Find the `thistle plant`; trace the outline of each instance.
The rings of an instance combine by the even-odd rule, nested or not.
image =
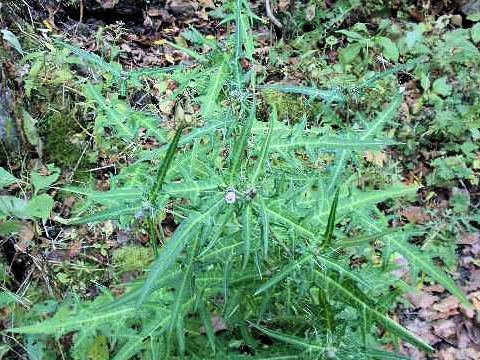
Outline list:
[[[400,253],[408,260],[414,276],[423,271],[468,305],[468,300],[447,275],[434,265],[429,257],[407,241],[417,230],[389,228],[389,218],[376,207],[378,203],[416,194],[418,187],[393,184],[389,189],[362,191],[357,188],[354,176],[345,171],[347,163],[367,150],[378,150],[395,142],[378,136],[395,116],[401,101],[401,93],[361,131],[346,129],[337,132],[301,121],[292,126],[281,123],[273,106],[267,119],[258,119],[258,105],[261,100],[255,68],[244,71],[239,62],[245,58],[253,61],[254,40],[249,29],[255,19],[245,0],[237,0],[234,14],[225,20],[235,22],[235,32],[228,42],[228,51],[214,48],[209,55],[197,54],[201,62],[196,68],[128,72],[93,55],[69,46],[73,53],[87,60],[97,71],[115,73],[118,79],[116,91],[134,86],[138,76],[169,77],[176,80],[181,90],[191,89],[196,96],[193,101],[200,106],[200,126],[177,124],[173,138],[158,126],[159,120],[154,115],[136,110],[114,95],[109,102],[101,92],[101,84],[86,84],[84,96],[97,105],[96,131],[111,129],[113,137],[126,142],[134,141],[140,126],[164,145],[152,151],[139,149],[132,154],[135,160],[111,178],[111,189],[104,192],[71,187],[62,189],[85,198],[85,205],[74,218],[62,221],[69,224],[92,223],[113,220],[127,228],[135,222],[148,226],[153,246],[157,246],[158,217],[167,209],[179,223],[174,233],[158,251],[158,255],[149,268],[146,277],[128,284],[124,295],[116,299],[107,291],[93,302],[76,303],[72,310],[59,312],[51,319],[10,329],[11,333],[23,334],[27,337],[61,336],[74,331],[72,355],[80,360],[99,336],[105,337],[113,359],[215,358],[296,359],[399,359],[403,357],[382,349],[378,328],[385,329],[391,338],[400,338],[425,351],[431,351],[432,347],[391,319],[387,314],[407,285],[390,274],[392,253]],[[359,249],[368,249],[372,241],[381,242],[384,247],[377,263],[366,263],[357,269],[351,266],[349,257]],[[343,100],[335,90],[314,91],[331,107]],[[304,94],[306,89],[276,88]],[[325,167],[326,159],[334,157],[333,163]],[[178,92],[171,96],[177,99],[182,95]]]

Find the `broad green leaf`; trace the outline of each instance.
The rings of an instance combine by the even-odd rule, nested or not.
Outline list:
[[[342,29],[342,30],[335,31],[348,37],[349,39],[358,40],[364,39],[364,36],[354,31],[346,30]]]
[[[8,185],[14,184],[15,183],[20,182],[20,180],[7,171],[2,167],[0,167],[0,188],[2,188]]]
[[[54,205],[53,199],[48,194],[44,194],[36,196],[29,200],[25,200],[11,196],[0,196],[0,217],[13,216],[23,219],[31,219],[40,218],[46,221],[49,217]]]
[[[439,95],[446,96],[444,97],[449,96],[452,92],[452,85],[448,84],[447,81],[448,77],[442,77],[435,80],[432,85],[432,91]]]
[[[343,64],[348,64],[354,61],[358,56],[363,46],[361,43],[357,42],[349,45],[345,48],[340,51],[339,56],[339,61]]]
[[[22,108],[22,120],[23,130],[28,141],[31,145],[39,147],[40,139],[36,125],[37,124],[37,120],[32,117],[26,110]]]
[[[377,44],[381,46],[383,50],[382,53],[385,58],[394,62],[397,63],[399,58],[399,52],[396,45],[395,44],[392,40],[386,37],[379,37],[375,40]]]
[[[17,221],[11,220],[7,220],[0,223],[0,235],[4,236],[13,233],[17,233],[20,231],[21,227],[21,223]],[[1,198],[0,200],[0,206],[2,205]],[[0,212],[0,217],[1,215],[1,210]]]
[[[480,22],[479,22],[472,26],[471,30],[471,35],[472,41],[476,44],[478,44],[480,41]]]
[[[35,196],[29,200],[23,210],[25,218],[31,218],[35,217],[43,219],[45,222],[49,217],[54,205],[54,200],[50,195],[44,194]]]
[[[60,169],[51,164],[46,166],[51,175],[43,175],[39,174],[38,169],[33,170],[30,175],[30,179],[34,188],[36,195],[40,191],[44,190],[48,188],[59,178],[60,174]]]
[[[27,200],[18,198],[13,196],[3,195],[5,196],[0,196],[0,217],[4,218],[8,216],[15,216],[22,217],[23,212],[25,207],[27,203]]]
[[[10,43],[11,46],[21,54],[19,55],[24,55],[24,52],[20,43],[17,37],[12,32],[7,29],[2,29],[4,30],[1,30],[3,37],[3,39],[9,43]]]

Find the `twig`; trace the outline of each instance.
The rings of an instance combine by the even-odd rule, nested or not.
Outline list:
[[[273,14],[271,10],[270,1],[271,0],[265,0],[266,15],[278,28],[282,28],[282,24],[280,22]]]
[[[79,17],[78,24],[81,24],[83,20],[84,10],[83,0],[80,0],[80,12]]]

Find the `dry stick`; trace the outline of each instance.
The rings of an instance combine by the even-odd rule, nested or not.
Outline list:
[[[278,28],[282,28],[282,24],[279,21],[273,14],[271,10],[270,4],[270,0],[265,0],[266,15]]]
[[[80,0],[80,12],[79,17],[78,24],[81,24],[83,20],[83,16],[84,10],[83,0]]]

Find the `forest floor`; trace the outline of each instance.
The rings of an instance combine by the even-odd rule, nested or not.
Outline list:
[[[276,19],[282,26],[275,26],[266,14],[263,1],[251,1],[251,10],[263,21],[257,21],[252,31],[255,38],[255,65],[245,61],[244,67],[261,66],[263,83],[274,82],[291,85],[328,85],[334,82],[346,87],[368,71],[382,72],[418,56],[428,56],[428,64],[394,75],[404,94],[398,117],[388,131],[399,143],[385,150],[365,152],[356,169],[364,188],[376,188],[385,176],[395,177],[406,184],[421,184],[416,199],[396,205],[394,222],[419,225],[425,232],[413,241],[434,255],[437,264],[452,276],[474,306],[468,309],[456,298],[422,274],[417,278],[410,276],[405,259],[398,255],[394,275],[413,285],[391,314],[394,319],[435,348],[435,354],[428,355],[403,342],[398,351],[412,359],[470,360],[480,359],[480,216],[479,207],[480,145],[480,12],[462,8],[454,1],[306,1],[280,0],[272,3]],[[222,42],[233,29],[220,23],[231,4],[226,1],[200,0],[159,2],[86,0],[80,3],[48,1],[0,3],[0,27],[4,29],[0,81],[0,132],[3,144],[0,166],[16,174],[37,169],[40,174],[57,174],[56,184],[93,184],[97,190],[108,189],[110,176],[129,161],[128,153],[95,149],[88,125],[89,114],[81,114],[79,105],[69,102],[76,90],[67,83],[75,79],[60,66],[72,60],[67,55],[58,54],[56,70],[51,73],[40,63],[36,72],[45,74],[38,78],[18,53],[38,39],[58,39],[117,62],[127,69],[191,65],[194,54],[203,53],[202,45],[195,44],[193,27],[206,38]],[[59,196],[58,187],[54,186],[47,192],[55,201],[52,215],[41,221],[23,220],[17,232],[11,233],[0,213],[0,263],[4,268],[0,274],[0,289],[16,295],[25,310],[40,303],[46,310],[70,292],[81,298],[95,298],[104,286],[121,293],[119,284],[136,279],[152,260],[148,233],[142,229],[124,230],[109,220],[100,226],[67,226],[56,221],[70,216],[77,200],[74,196]],[[284,93],[264,100],[277,106],[279,119],[287,123],[296,123],[303,117],[338,130],[354,111],[372,115],[382,108],[388,95],[385,89],[360,95],[347,111],[340,109],[335,116],[319,118],[315,105],[306,98]],[[9,337],[7,346],[0,345],[0,358],[23,358],[26,353],[37,351],[33,343],[28,350]],[[155,84],[145,84],[145,90],[131,95],[138,108],[146,108],[160,90]],[[167,213],[162,223],[165,238],[171,236],[177,226],[173,215]],[[10,327],[11,311],[2,307],[4,299],[0,294],[0,329]],[[176,117],[173,105],[157,101],[158,109],[167,120]],[[17,194],[22,186],[12,185],[0,189],[0,195]],[[158,147],[158,142],[145,140],[144,146]],[[21,116],[20,104],[33,116]],[[63,88],[49,89],[51,83],[64,84]],[[163,82],[161,86],[174,89],[173,83]]]

